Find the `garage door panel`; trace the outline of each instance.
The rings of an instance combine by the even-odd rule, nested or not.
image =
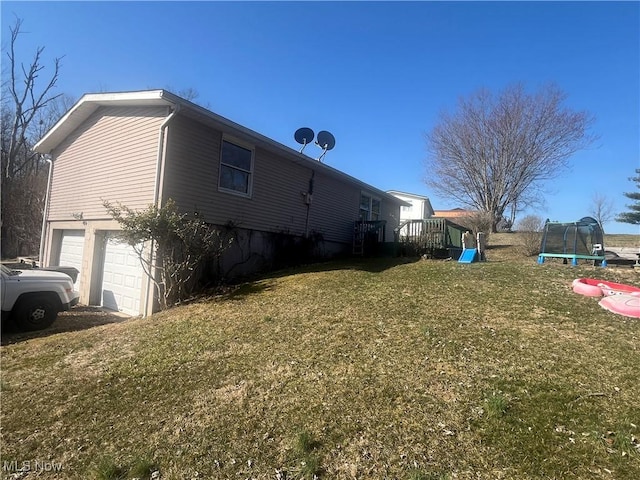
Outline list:
[[[138,257],[136,253],[136,256],[127,256],[127,264],[128,266],[137,267],[141,267],[139,258]]]
[[[81,273],[84,247],[84,240],[85,234],[84,230],[63,230],[60,247],[59,259],[58,266],[68,266],[76,268]],[[79,291],[81,274],[79,273],[75,283],[74,288]]]
[[[126,275],[124,279],[124,283],[125,287],[130,288],[136,288],[136,278],[130,275]]]
[[[120,311],[132,315],[139,315],[141,310],[140,299],[143,273],[137,253],[132,247],[110,237],[107,241],[105,249],[105,259],[103,271],[102,296],[102,305],[107,308]]]

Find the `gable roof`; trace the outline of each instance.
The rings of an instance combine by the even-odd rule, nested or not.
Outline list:
[[[409,205],[400,199],[392,195],[365,183],[360,180],[312,158],[280,143],[165,90],[153,90],[107,93],[94,93],[86,94],[33,146],[36,153],[49,154],[98,109],[104,106],[143,107],[147,106],[166,107],[206,125],[212,126],[223,131],[250,142],[255,145],[283,156],[293,162],[309,168],[317,169],[329,175],[359,186],[364,189],[375,193],[399,205]]]
[[[417,194],[409,193],[400,191],[392,190],[388,190],[387,193],[395,195],[400,195],[415,199],[422,200],[430,201],[429,197]]]

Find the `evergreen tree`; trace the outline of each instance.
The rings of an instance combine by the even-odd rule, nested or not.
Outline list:
[[[635,170],[637,176],[628,178],[629,180],[635,182],[638,191],[634,192],[624,192],[624,195],[628,198],[635,202],[627,206],[631,211],[620,213],[616,218],[617,222],[627,223],[636,225],[640,225],[640,168]]]

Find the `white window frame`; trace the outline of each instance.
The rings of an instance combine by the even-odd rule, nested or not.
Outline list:
[[[373,202],[377,201],[379,206],[379,210],[377,213],[378,218],[374,220],[380,220],[381,216],[382,204],[382,199],[370,193],[365,191],[361,191],[359,206],[359,219],[363,221],[372,221],[373,206]],[[363,197],[369,198],[367,210],[362,209],[362,202]],[[363,218],[362,211],[366,211],[366,218]]]
[[[255,148],[247,143],[230,136],[223,135],[220,146],[219,159],[218,191],[247,198],[251,198],[252,194],[252,188],[254,172],[255,154]],[[237,166],[223,163],[223,151],[225,143],[228,143],[251,152],[250,170],[246,170]],[[247,188],[247,192],[240,191],[225,187],[222,184],[222,175],[223,167],[234,169],[248,174]]]

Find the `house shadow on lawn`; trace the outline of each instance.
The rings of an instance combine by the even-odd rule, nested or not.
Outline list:
[[[403,264],[413,263],[419,261],[421,257],[346,257],[332,260],[306,264],[290,267],[264,274],[253,280],[258,280],[272,278],[277,278],[294,274],[305,273],[313,273],[348,270],[354,270],[363,271],[371,273],[379,273]]]
[[[247,297],[264,291],[270,288],[269,280],[297,274],[314,273],[348,270],[356,270],[374,273],[380,273],[391,268],[401,265],[419,261],[420,257],[379,257],[361,258],[348,257],[340,259],[294,266],[238,279],[232,284],[220,289],[215,288],[203,295],[204,297],[215,296],[222,296],[232,300],[240,301]]]
[[[56,334],[83,330],[102,325],[122,322],[132,317],[113,311],[111,311],[98,307],[78,305],[69,311],[59,313],[58,317],[50,327],[42,330],[30,332],[23,332],[7,322],[3,322],[1,334],[1,346],[18,343],[29,339],[45,337]]]

